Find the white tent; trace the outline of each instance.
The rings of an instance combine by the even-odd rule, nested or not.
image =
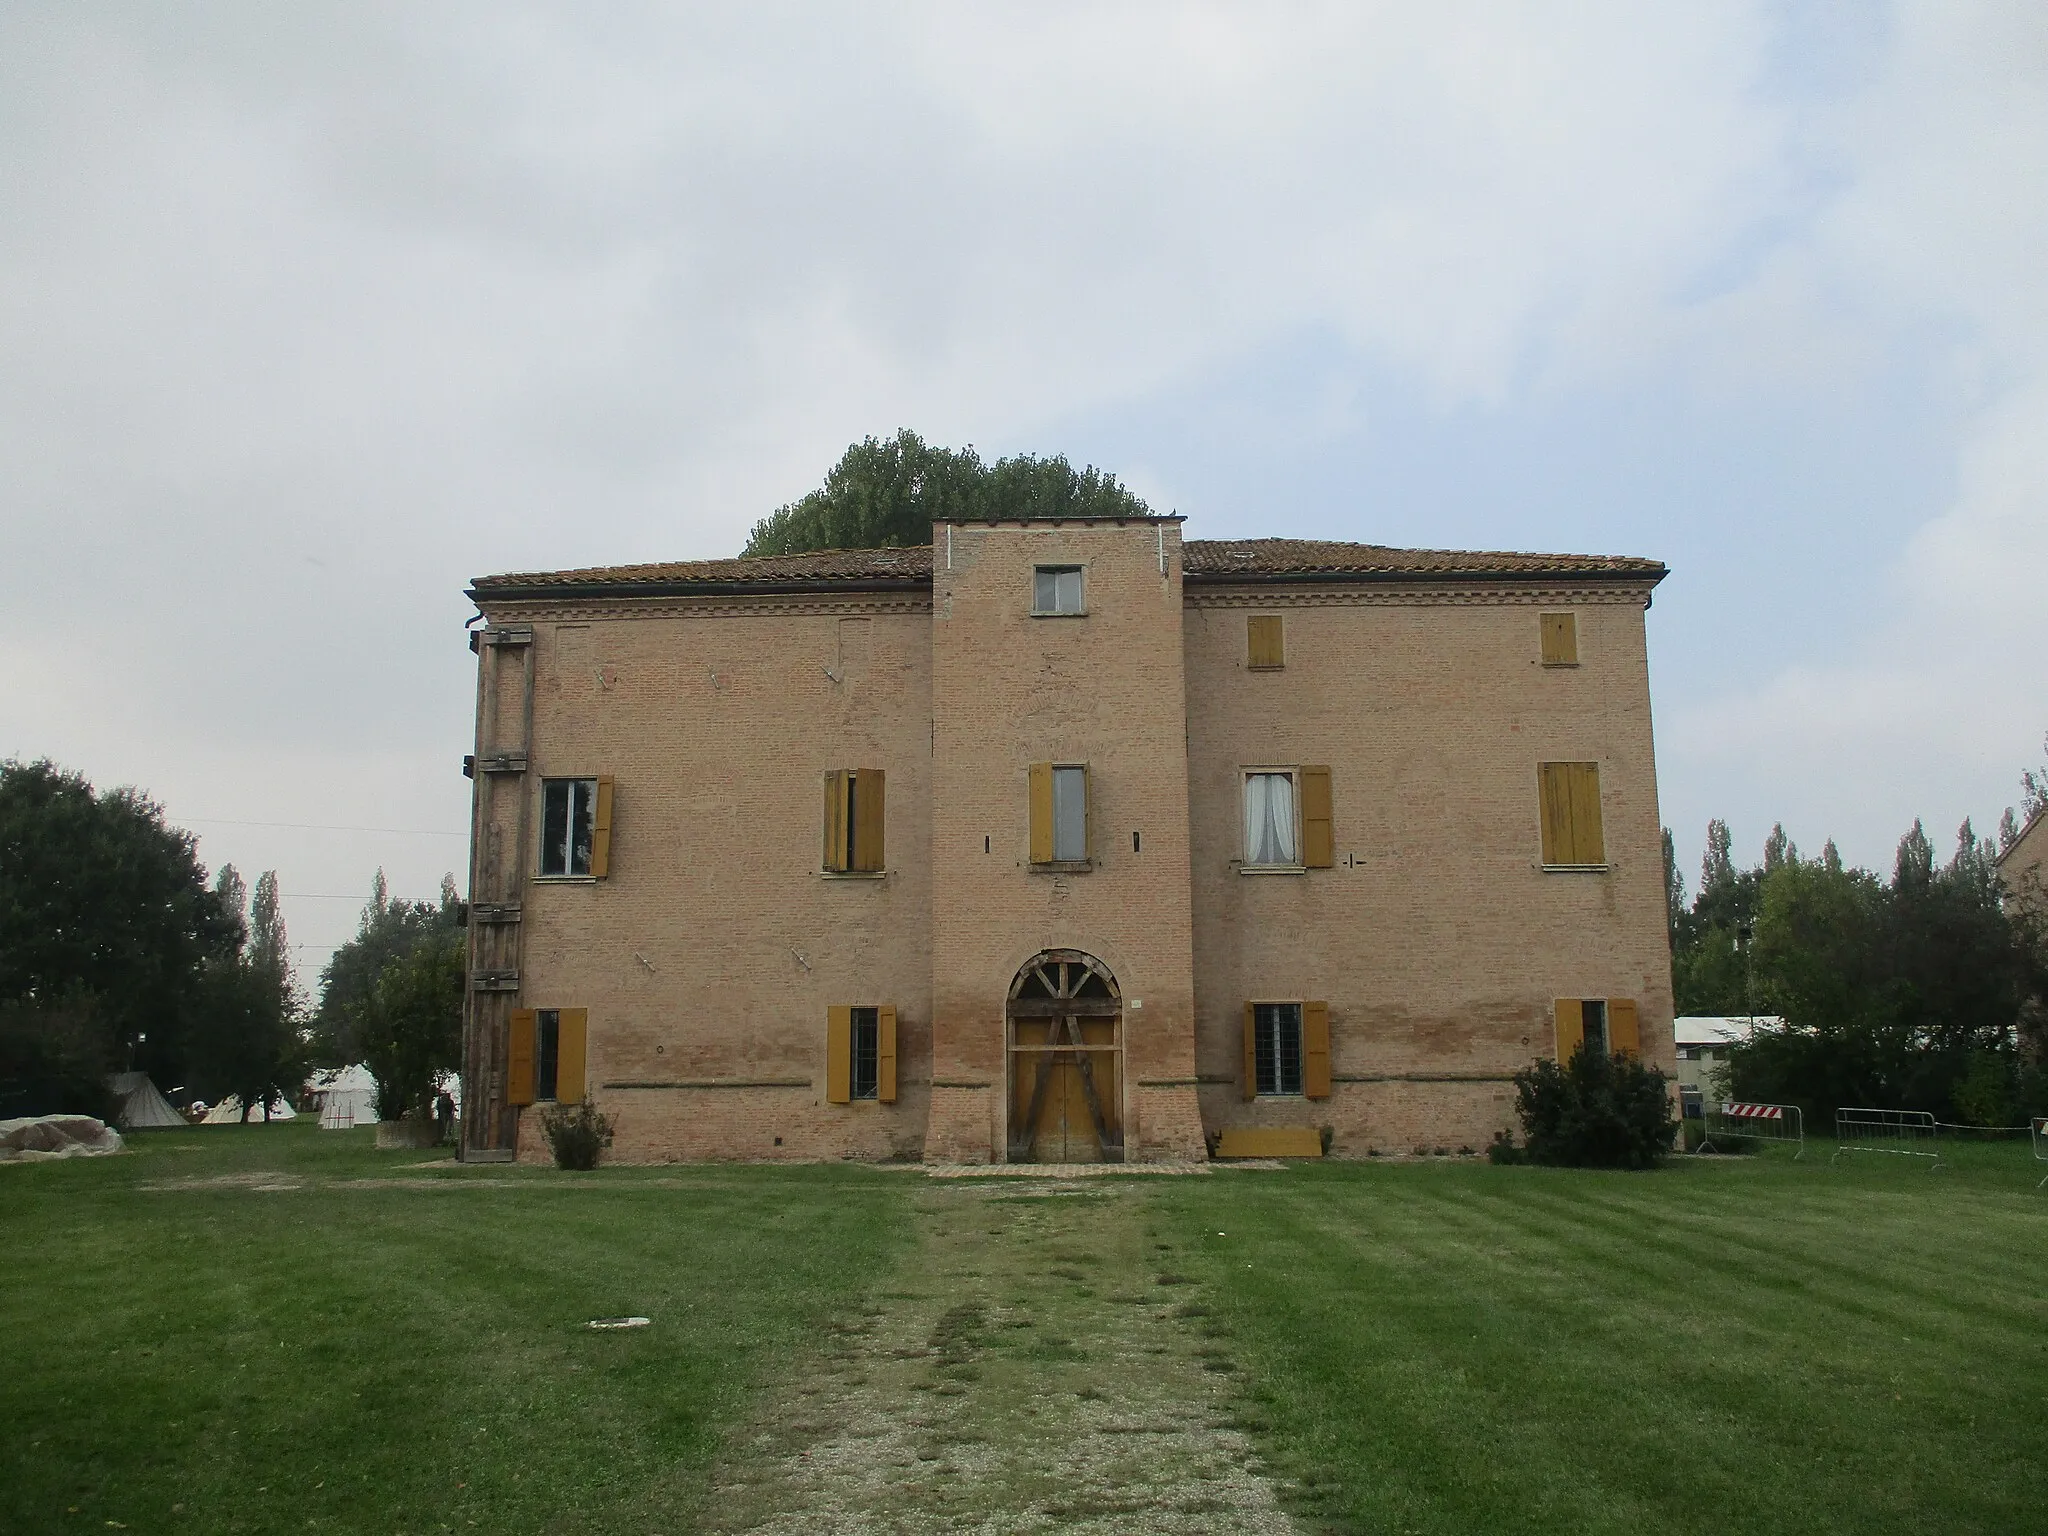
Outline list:
[[[238,1124],[243,1122],[241,1099],[235,1095],[229,1095],[207,1112],[201,1123],[207,1125]],[[272,1121],[295,1119],[295,1113],[287,1102],[280,1097],[272,1099],[267,1118]],[[265,1117],[262,1107],[251,1110],[249,1123],[262,1123]]]
[[[366,1067],[358,1064],[331,1071],[315,1073],[309,1083],[320,1105],[320,1128],[325,1129],[343,1129],[375,1124],[377,1120],[374,1079]]]
[[[110,1075],[106,1085],[119,1102],[117,1120],[124,1132],[147,1128],[183,1127],[188,1123],[164,1097],[146,1073],[133,1071]]]

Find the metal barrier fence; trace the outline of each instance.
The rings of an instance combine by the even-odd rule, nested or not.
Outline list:
[[[1715,1138],[1781,1142],[1796,1144],[1795,1161],[1804,1156],[1803,1116],[1798,1106],[1747,1102],[1730,1102],[1707,1108],[1704,1117],[1704,1131],[1699,1151],[1710,1151]]]
[[[2048,1117],[2034,1117],[2030,1123],[2030,1130],[2033,1152],[2037,1161],[2048,1163]],[[2048,1175],[2044,1175],[2036,1187],[2037,1191],[2048,1183]]]
[[[1933,1168],[1944,1167],[1940,1157],[1938,1124],[1931,1112],[1859,1108],[1838,1108],[1836,1115],[1836,1151],[1830,1160],[1831,1164],[1847,1152],[1885,1153],[1930,1159]]]

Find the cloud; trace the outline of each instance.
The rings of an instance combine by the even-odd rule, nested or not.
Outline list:
[[[1696,667],[1665,617],[1740,604],[1735,576],[1709,562],[1657,612],[1666,801],[1683,827],[1736,777],[1747,815],[1831,813],[1843,755],[1857,759],[1859,827],[1991,782],[1992,761],[2038,733],[2045,700],[2010,656],[2039,637],[2015,610],[2038,539],[2042,295],[2040,22],[2027,8],[1927,8],[1800,33],[1777,7],[1209,6],[289,7],[11,8],[0,28],[0,458],[6,479],[0,751],[51,752],[103,777],[140,779],[191,815],[461,828],[470,681],[461,585],[481,571],[731,552],[755,517],[812,485],[849,439],[905,425],[994,453],[1094,445],[1093,457],[1223,533],[1233,512],[1208,479],[1117,426],[1150,411],[1226,412],[1241,477],[1395,422],[1394,392],[1435,420],[1582,423],[1554,463],[1601,456],[1587,401],[1668,398],[1674,421],[1733,402],[1796,419],[1873,374],[1932,361],[1952,409],[1917,430],[1956,487],[1855,601],[1859,661],[1841,669],[1836,611],[1751,683]],[[1297,354],[1308,338],[1335,359],[1320,395],[1245,416],[1216,386]],[[1598,527],[1654,554],[1673,539],[1672,513],[1558,469]],[[288,888],[357,889],[385,846],[337,846]],[[258,868],[303,849],[209,834],[208,850]],[[414,853],[422,891],[446,860]],[[1816,549],[1856,535],[1811,524]]]

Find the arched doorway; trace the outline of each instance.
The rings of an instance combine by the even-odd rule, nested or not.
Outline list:
[[[1024,965],[1010,984],[1007,1011],[1010,1092],[1008,1152],[1009,1161],[1070,1162],[1123,1160],[1122,1103],[1121,998],[1115,978],[1101,962],[1078,950],[1046,950]]]

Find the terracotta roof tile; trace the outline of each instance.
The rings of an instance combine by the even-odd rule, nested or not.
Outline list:
[[[1196,582],[1269,577],[1291,579],[1511,578],[1521,576],[1579,576],[1657,581],[1666,573],[1660,562],[1629,557],[1399,549],[1367,544],[1275,538],[1247,540],[1189,540],[1184,546],[1184,572]],[[932,549],[923,547],[806,552],[795,555],[644,564],[476,577],[472,594],[502,597],[713,587],[766,590],[837,585],[928,583],[932,572]]]
[[[712,584],[743,587],[876,580],[930,580],[931,548],[922,547],[805,552],[791,555],[658,563],[495,575],[476,578],[471,585],[476,591],[509,594],[533,588],[563,589]]]
[[[1240,574],[1306,576],[1326,573],[1333,576],[1366,575],[1390,577],[1437,576],[1589,575],[1662,577],[1666,568],[1659,562],[1628,557],[1404,549],[1358,543],[1274,538],[1245,540],[1191,540],[1185,545],[1184,570],[1190,576],[1210,578]]]

